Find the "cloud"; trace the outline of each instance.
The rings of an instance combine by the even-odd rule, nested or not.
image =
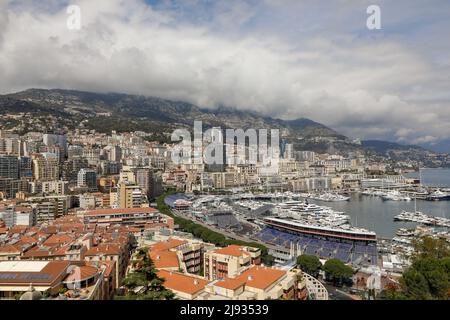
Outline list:
[[[7,12],[6,7],[6,3],[0,3],[0,49],[2,48],[4,39],[4,34],[8,25],[9,21]]]
[[[403,21],[413,22],[420,13],[409,9],[392,19],[392,35],[381,33],[374,35],[365,30],[365,7],[345,1],[338,2],[350,5],[333,8],[310,1],[276,4],[269,2],[240,1],[224,2],[208,7],[204,1],[177,2],[173,1],[151,6],[140,0],[77,1],[82,11],[82,31],[70,31],[66,27],[65,1],[40,1],[38,7],[34,1],[7,1],[8,8],[0,17],[0,47],[0,90],[4,93],[33,87],[62,88],[108,92],[113,91],[185,100],[210,109],[222,105],[259,111],[265,114],[287,119],[306,117],[319,121],[353,137],[370,138],[385,138],[405,142],[423,143],[450,138],[450,97],[447,89],[450,85],[450,65],[428,41],[431,56],[427,56],[420,45],[423,29],[415,29],[416,38],[401,28]],[[449,41],[442,37],[437,45],[441,49],[450,47]],[[295,19],[296,10],[300,9],[305,21]],[[441,15],[437,8],[432,14]]]
[[[416,138],[412,141],[412,143],[417,144],[434,144],[438,139],[438,138],[433,136],[427,135],[428,136],[424,136]]]

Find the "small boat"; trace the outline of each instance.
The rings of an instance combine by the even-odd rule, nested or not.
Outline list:
[[[407,237],[414,236],[415,234],[415,230],[412,229],[400,228],[396,233],[397,236],[403,237]]]

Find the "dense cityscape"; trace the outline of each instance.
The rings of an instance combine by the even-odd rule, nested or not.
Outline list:
[[[139,284],[140,264],[147,261],[155,268],[154,278],[164,279],[163,286],[171,293],[167,297],[204,300],[231,299],[373,299],[400,285],[401,274],[411,265],[415,239],[425,236],[448,244],[450,220],[426,215],[420,212],[399,212],[395,219],[419,222],[415,229],[400,228],[393,239],[381,239],[373,230],[352,226],[348,214],[326,207],[328,203],[352,201],[351,194],[361,197],[380,197],[385,201],[450,201],[449,189],[423,186],[418,179],[404,177],[401,169],[391,169],[384,163],[369,162],[362,153],[347,157],[334,154],[318,154],[314,152],[294,150],[291,144],[283,144],[275,172],[266,173],[262,162],[249,164],[244,161],[237,165],[175,164],[172,155],[178,144],[147,141],[143,132],[100,134],[94,130],[77,130],[65,134],[30,132],[22,135],[2,130],[0,136],[0,241],[1,298],[15,299],[120,299],[145,297],[166,298]]]
[[[75,0],[0,0],[0,307],[4,316],[9,305],[15,314],[28,311],[37,316],[117,316],[120,310],[128,317],[143,316],[159,319],[280,318],[283,311],[297,318],[306,314],[386,317],[388,303],[401,313],[435,309],[424,304],[450,301],[450,65],[449,54],[450,2],[443,0],[376,1],[204,0]],[[47,311],[19,307],[32,301]]]

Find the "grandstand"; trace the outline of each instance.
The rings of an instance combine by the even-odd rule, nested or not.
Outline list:
[[[173,194],[165,197],[164,201],[166,205],[167,205],[172,209],[176,207],[176,202],[179,200],[189,201],[192,198],[187,195],[183,194]]]
[[[336,258],[345,263],[351,263],[354,265],[377,265],[377,249],[376,244],[372,243],[367,244],[355,242],[341,242],[324,238],[320,238],[306,235],[296,235],[266,227],[256,235],[257,238],[267,243],[288,248],[293,244],[298,246],[302,254],[314,255],[324,259]]]
[[[231,228],[235,228],[239,229],[241,228],[241,224],[240,223],[236,218],[231,211],[210,211],[206,216],[206,222],[210,224],[216,225],[220,228],[224,229]]]

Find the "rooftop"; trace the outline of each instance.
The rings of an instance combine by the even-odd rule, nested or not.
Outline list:
[[[259,266],[253,266],[245,271],[240,275],[236,277],[237,280],[244,281],[248,287],[251,287],[259,289],[265,289],[269,287],[284,276],[286,275],[286,271],[282,271],[282,270]]]
[[[160,251],[169,250],[173,248],[175,248],[184,244],[188,243],[189,242],[185,240],[173,239],[175,238],[171,238],[166,241],[164,241],[158,242],[152,245],[151,248],[152,251]]]
[[[193,294],[197,293],[205,288],[205,286],[209,284],[209,281],[192,276],[176,272],[172,272],[164,270],[160,270],[158,273],[158,276],[165,279],[164,286],[169,289],[180,292],[188,293],[189,294]]]
[[[59,276],[65,272],[70,263],[69,261],[49,261],[45,262],[41,261],[0,261],[0,283],[18,283],[22,284],[35,283],[50,284],[54,282]]]
[[[238,279],[226,278],[226,279],[218,281],[213,285],[227,289],[235,290],[240,287],[244,285],[245,285],[245,281],[242,279]]]
[[[222,248],[217,249],[212,252],[214,252],[218,254],[228,255],[238,257],[245,255],[249,255],[250,254],[246,251],[246,247],[245,246],[233,245],[229,245],[229,246]]]
[[[153,261],[154,265],[157,269],[170,268],[179,268],[180,265],[177,256],[176,252],[170,251],[161,251],[157,252],[151,251],[150,256]]]
[[[99,269],[93,266],[80,266],[82,267],[77,267],[73,268],[69,274],[68,274],[64,280],[65,283],[71,283],[75,281],[84,281],[89,279],[93,277],[99,273]]]
[[[118,214],[116,215],[123,214],[144,213],[155,213],[159,212],[159,211],[153,208],[123,208],[119,209],[99,209],[87,211],[83,214],[86,215],[111,215]]]

